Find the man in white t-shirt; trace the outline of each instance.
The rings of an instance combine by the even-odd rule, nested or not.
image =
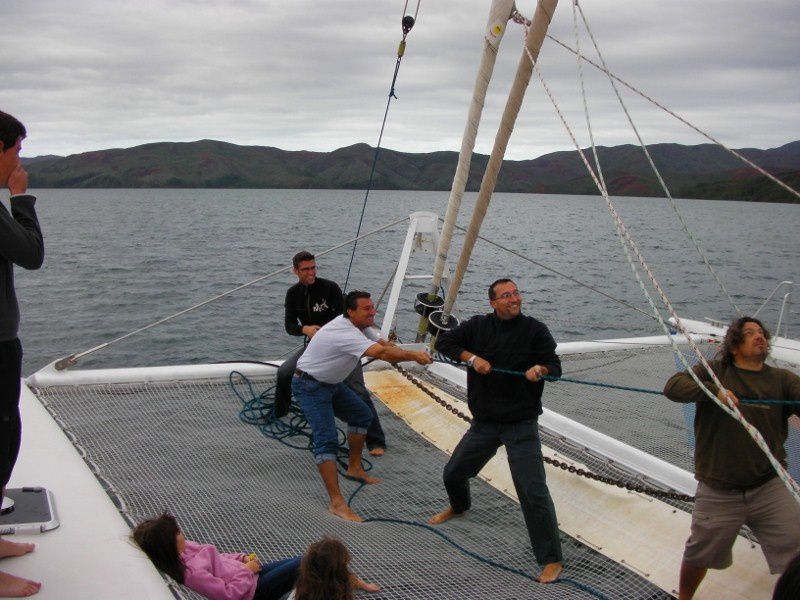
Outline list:
[[[379,338],[373,327],[376,310],[368,292],[350,291],[345,298],[345,314],[334,319],[317,331],[299,360],[292,384],[292,391],[311,427],[314,457],[330,499],[329,512],[345,519],[359,522],[364,520],[349,508],[339,489],[337,463],[338,439],[334,416],[347,423],[349,454],[347,476],[371,484],[380,481],[367,475],[360,460],[366,433],[372,419],[372,413],[361,398],[343,382],[363,356],[392,362],[413,361],[425,365],[433,361],[426,351],[407,351]]]

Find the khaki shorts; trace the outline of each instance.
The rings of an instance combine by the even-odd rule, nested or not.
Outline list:
[[[718,490],[700,482],[697,489],[690,536],[686,543],[683,561],[698,568],[725,569],[732,564],[732,548],[742,524],[750,527],[761,546],[772,574],[781,573],[800,549],[800,506],[781,481],[776,477],[759,487],[745,491],[737,490]]]

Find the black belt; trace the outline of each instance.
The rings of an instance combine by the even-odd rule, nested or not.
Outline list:
[[[304,377],[309,379],[313,381],[318,381],[317,379],[308,373],[300,369],[296,369],[295,371],[295,375],[300,378]]]

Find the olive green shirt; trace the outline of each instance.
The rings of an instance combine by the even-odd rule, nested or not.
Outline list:
[[[674,374],[666,384],[663,394],[671,400],[682,403],[697,403],[694,424],[695,442],[695,476],[697,480],[717,489],[748,489],[761,485],[776,475],[768,458],[741,424],[726,413],[702,391],[686,371]],[[800,377],[787,370],[764,365],[761,371],[751,371],[717,361],[710,361],[711,367],[725,388],[731,391],[740,399],[785,400],[800,401]],[[745,419],[759,431],[776,458],[786,466],[786,452],[784,446],[788,433],[788,420],[792,414],[800,414],[800,406],[792,405],[740,403],[739,409]],[[694,371],[716,396],[718,389],[702,365],[696,365]]]

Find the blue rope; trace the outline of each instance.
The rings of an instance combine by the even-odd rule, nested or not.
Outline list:
[[[389,518],[369,518],[364,521],[365,523],[372,522],[381,522],[412,526],[426,530],[438,536],[462,553],[472,558],[490,566],[525,578],[538,583],[535,577],[524,571],[504,564],[485,557],[462,546],[439,530],[430,525],[414,521]],[[589,586],[569,578],[561,577],[553,583],[545,585],[555,585],[561,583],[570,585],[591,595],[602,600],[609,600],[608,597]]]
[[[234,371],[229,374],[229,384],[234,393],[242,403],[243,407],[239,414],[239,419],[248,424],[256,426],[264,436],[273,439],[290,448],[313,452],[313,445],[311,429],[300,407],[293,400],[290,404],[289,412],[285,419],[275,416],[274,386],[269,387],[259,394],[256,393],[249,378],[240,372]],[[348,464],[349,450],[347,446],[347,435],[342,429],[337,427],[338,446],[337,451],[337,464],[340,468],[339,472],[343,477],[348,478],[345,472]],[[247,386],[250,397],[246,398],[238,390],[234,381],[237,377]],[[370,461],[362,457],[362,463],[365,471],[369,471],[374,467]],[[292,443],[293,438],[306,438],[303,443]]]
[[[545,376],[540,379],[555,382],[566,382],[579,384],[634,392],[661,396],[664,393],[660,390],[644,388],[625,386],[600,382],[575,379],[564,377]],[[740,403],[745,404],[793,405],[800,405],[800,401],[789,400],[757,399],[740,398]],[[526,372],[492,367],[492,372],[512,375],[524,377]],[[434,361],[457,366],[466,366],[466,364],[459,361],[455,361],[439,354]]]
[[[239,414],[240,419],[245,423],[257,426],[262,434],[294,449],[312,450],[310,427],[300,408],[293,400],[289,406],[288,423],[275,416],[274,385],[257,394],[249,378],[240,372],[234,371],[229,374],[229,385],[243,406]],[[418,522],[395,519],[369,518],[364,522],[383,522],[409,525],[429,530],[463,553],[490,566],[525,577],[536,582],[534,577],[525,572],[481,556],[464,548],[435,528]],[[582,590],[602,600],[608,600],[606,596],[579,582],[563,577],[554,583],[565,583]],[[337,454],[337,461],[340,466],[347,463],[340,458],[348,456],[348,450],[345,445],[346,437],[343,430],[336,428],[341,437]],[[352,506],[355,496],[367,485],[361,482],[348,498],[348,505]],[[237,379],[247,386],[249,397],[243,396],[236,387]],[[290,444],[287,439],[304,436],[308,440],[302,445]],[[365,471],[371,470],[373,466],[371,462],[363,458]],[[345,473],[340,470],[339,474],[346,478]]]

